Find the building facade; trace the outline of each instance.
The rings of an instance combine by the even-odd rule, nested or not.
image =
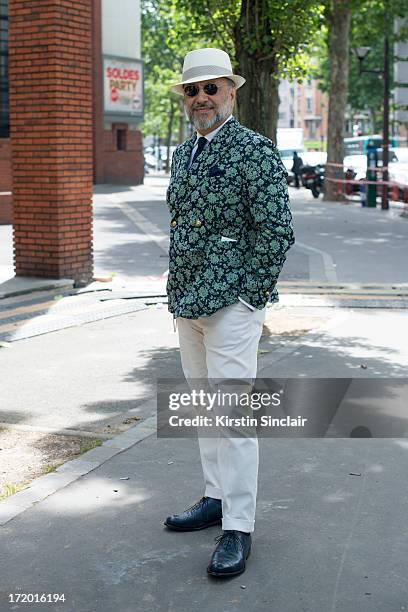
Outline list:
[[[142,135],[139,126],[143,118],[143,64],[141,60],[141,43],[140,0],[93,0],[94,9],[93,56],[94,84],[94,183],[140,184],[144,181],[144,163]]]
[[[0,223],[10,223],[12,216],[11,191],[11,160],[9,114],[9,91],[8,68],[8,0],[0,0]]]
[[[320,91],[317,80],[311,79],[307,79],[304,83],[291,82],[284,80],[280,80],[279,91],[279,95],[281,102],[279,107],[278,128],[302,128],[304,133],[304,139],[314,141],[322,147],[326,139],[327,133],[328,100],[327,95]]]
[[[394,54],[396,58],[394,66],[394,78],[396,85],[394,92],[394,123],[396,133],[403,137],[408,141],[408,42],[397,41],[394,47]],[[395,34],[399,33],[404,23],[402,19],[395,20]]]
[[[139,127],[143,117],[143,65],[140,55],[141,36],[140,23],[140,0],[123,0],[119,3],[115,0],[91,0],[92,18],[92,106],[93,110],[92,135],[93,183],[141,184],[144,177],[144,164],[142,134]],[[9,95],[10,86],[9,65],[9,0],[0,0],[0,223],[12,223],[12,167],[11,156]]]

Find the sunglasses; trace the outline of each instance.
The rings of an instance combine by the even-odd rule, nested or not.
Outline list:
[[[205,94],[212,96],[216,94],[220,88],[220,87],[213,83],[206,83],[202,88]],[[189,97],[194,97],[198,95],[200,88],[196,85],[186,85],[184,88],[184,93]]]

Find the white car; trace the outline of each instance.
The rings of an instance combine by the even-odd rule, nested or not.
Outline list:
[[[325,165],[327,161],[327,153],[323,151],[304,151],[301,155],[304,165],[314,166],[319,165]]]
[[[408,185],[408,148],[395,148],[390,150],[389,155],[389,180],[394,181],[402,185]],[[354,180],[358,181],[362,181],[366,179],[367,165],[367,155],[351,155],[344,158],[344,171],[346,172],[348,168],[352,169],[355,173]],[[379,161],[378,166],[382,167],[382,150],[378,148],[378,153]],[[359,191],[358,185],[354,185],[354,191]],[[402,187],[399,197],[402,198]],[[378,173],[378,179],[380,179],[380,173]]]
[[[389,175],[390,179],[400,184],[408,187],[408,147],[406,148],[399,147],[392,150],[395,155],[395,159],[389,163]]]

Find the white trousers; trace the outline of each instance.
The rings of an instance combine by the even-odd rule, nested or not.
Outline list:
[[[177,318],[182,366],[186,379],[255,379],[257,368],[257,351],[265,315],[266,309],[252,311],[240,301],[230,306],[221,309],[209,317],[200,317],[196,319]],[[199,445],[205,485],[205,496],[222,500],[223,519],[222,524],[223,530],[237,530],[251,533],[254,529],[259,458],[258,453],[258,441],[256,437],[224,437],[220,436],[215,438],[199,437]]]

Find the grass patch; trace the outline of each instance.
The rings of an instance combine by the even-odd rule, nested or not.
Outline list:
[[[99,439],[95,433],[95,438],[83,438],[79,436],[67,436],[17,430],[1,427],[0,432],[0,449],[5,452],[0,452],[0,473],[2,477],[0,487],[0,502],[26,488],[38,477],[53,473],[62,465],[103,444],[103,440]]]
[[[42,468],[42,473],[45,474],[51,473],[56,471],[56,466],[51,464],[44,466],[43,470]]]
[[[103,441],[100,439],[89,439],[91,440],[86,440],[82,441],[80,446],[79,455],[84,453],[97,447],[102,445]]]
[[[81,441],[79,450],[69,457],[66,457],[65,459],[55,463],[51,463],[46,465],[42,468],[42,474],[47,474],[55,472],[57,468],[73,458],[81,455],[92,449],[102,445],[103,441],[99,439],[87,439]]]
[[[22,484],[20,484],[6,483],[0,490],[0,500],[3,500],[20,491],[25,488],[26,485]]]

